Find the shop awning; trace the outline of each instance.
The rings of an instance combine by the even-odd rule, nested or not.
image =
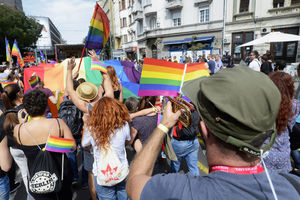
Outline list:
[[[205,41],[213,40],[214,36],[206,36],[202,37],[197,37],[197,38],[193,40],[193,38],[185,38],[184,40],[180,40],[168,41],[164,42],[164,45],[182,44],[188,43],[194,41],[194,42]]]

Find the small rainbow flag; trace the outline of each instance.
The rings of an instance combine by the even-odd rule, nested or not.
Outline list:
[[[180,89],[183,74],[185,65],[183,64],[154,59],[149,58],[145,58],[142,72],[140,82],[140,86],[138,96],[177,96]]]
[[[7,78],[3,78],[5,79],[1,79],[1,83],[3,88],[8,85],[12,84],[16,84],[16,82],[12,82],[7,80]]]
[[[195,63],[187,64],[187,66],[186,73],[184,78],[184,82],[190,81],[204,76],[209,76],[209,72],[205,66],[205,63],[203,62],[201,63]]]
[[[15,40],[12,48],[12,52],[11,55],[16,56],[17,56],[17,60],[20,66],[23,67],[24,67],[24,62],[19,49],[17,43],[17,41]]]
[[[11,51],[9,43],[6,37],[5,37],[6,51],[6,59],[9,63],[11,60]]]
[[[84,47],[88,49],[93,49],[97,52],[101,51],[105,45],[109,37],[110,28],[109,21],[106,14],[105,13],[99,5],[97,2],[95,8],[93,15],[90,25],[89,30],[87,37],[86,42]]]
[[[49,136],[47,143],[46,142],[45,150],[53,152],[62,153],[66,153],[70,152],[75,141],[74,139],[67,139],[53,136]]]
[[[98,70],[102,72],[107,73],[107,67],[104,63],[103,61],[92,61],[91,68],[91,70]]]
[[[37,77],[36,72],[34,72],[29,80],[29,86],[30,84],[31,88],[35,88],[37,86],[38,82],[38,75]]]

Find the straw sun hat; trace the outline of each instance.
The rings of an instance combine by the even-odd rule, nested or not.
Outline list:
[[[97,86],[93,84],[88,82],[83,82],[85,83],[82,83],[77,87],[76,92],[79,97],[83,100],[89,101],[94,99],[96,98],[98,94],[98,90]]]

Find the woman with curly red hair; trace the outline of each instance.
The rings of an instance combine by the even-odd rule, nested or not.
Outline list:
[[[122,103],[123,101],[123,92],[122,85],[119,83],[117,75],[115,70],[114,67],[110,66],[107,66],[107,72],[111,80],[114,93],[114,98],[118,100]]]
[[[82,143],[83,147],[86,147],[92,145],[94,152],[94,157],[93,172],[95,176],[96,190],[99,199],[128,199],[125,187],[125,178],[118,183],[112,186],[100,185],[99,180],[99,164],[106,158],[105,153],[110,152],[111,148],[117,155],[117,157],[122,165],[128,168],[128,162],[126,158],[125,146],[125,142],[131,140],[130,134],[129,123],[130,119],[129,117],[129,113],[126,107],[120,102],[118,100],[107,97],[103,97],[95,104],[90,113],[90,115],[86,121],[87,123],[87,128],[89,131],[84,134]]]
[[[279,111],[276,120],[276,127],[278,135],[273,146],[270,150],[268,156],[264,160],[267,168],[273,171],[280,173],[287,173],[291,171],[290,151],[289,130],[294,126],[295,122],[300,110],[300,106],[298,100],[293,99],[294,87],[294,82],[293,77],[286,73],[282,71],[276,71],[278,72],[273,72],[269,74],[269,76],[279,90],[281,94],[281,102]],[[268,143],[268,141],[265,142]]]

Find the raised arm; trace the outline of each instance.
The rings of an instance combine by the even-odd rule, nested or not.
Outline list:
[[[123,88],[121,84],[120,85],[120,95],[119,100],[122,104],[123,102],[124,99],[123,98]]]
[[[74,56],[73,59],[72,57],[68,62],[67,70],[66,83],[66,90],[69,96],[71,97],[72,101],[76,107],[82,111],[82,112],[87,113],[88,113],[88,108],[87,110],[88,103],[80,99],[76,93],[73,87],[72,72],[76,65]]]
[[[131,200],[139,200],[143,189],[147,182],[151,177],[153,170],[155,162],[160,151],[163,140],[166,135],[160,128],[156,128],[149,139],[146,145],[136,157],[134,160],[129,173],[126,186],[126,190]],[[168,129],[172,128],[176,123],[181,113],[178,111],[175,113],[172,112],[171,102],[168,102],[166,109],[162,118],[161,124]]]
[[[112,85],[110,77],[105,73],[101,72],[102,73],[103,81],[103,88],[105,92],[105,95],[104,96],[112,98],[114,98],[114,94]],[[95,51],[94,50],[90,50],[92,51],[89,51],[89,55],[93,61],[99,61],[98,57]]]

